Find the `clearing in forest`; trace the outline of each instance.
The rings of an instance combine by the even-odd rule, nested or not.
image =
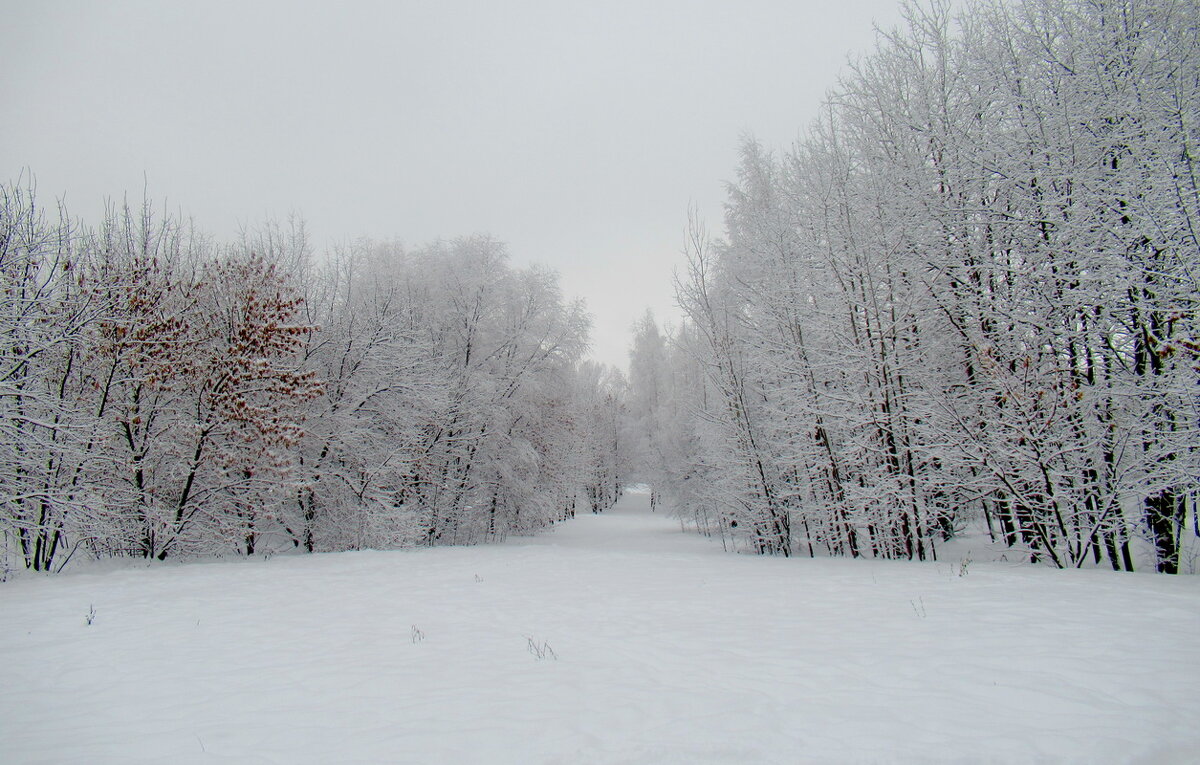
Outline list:
[[[1016,565],[790,559],[725,554],[716,542],[680,532],[678,521],[649,512],[647,495],[632,493],[606,514],[581,516],[535,538],[514,538],[504,545],[170,564],[17,579],[0,586],[0,664],[6,671],[0,702],[0,762],[456,762],[518,763],[979,762],[1194,762],[1200,755],[1200,578],[1055,570]]]

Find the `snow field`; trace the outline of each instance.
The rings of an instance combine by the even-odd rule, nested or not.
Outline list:
[[[646,495],[631,494],[606,515],[579,517],[540,537],[485,547],[338,554],[168,565],[12,581],[0,586],[0,762],[309,762],[518,763],[973,762],[1184,763],[1200,759],[1200,579],[975,563],[960,577],[958,561],[933,564],[765,558],[724,554],[715,542],[680,532],[678,522],[648,512]],[[554,651],[541,661],[529,651],[531,642]]]

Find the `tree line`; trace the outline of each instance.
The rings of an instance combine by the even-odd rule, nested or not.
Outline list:
[[[56,571],[77,557],[165,557],[481,543],[535,530],[574,514],[579,504],[599,512],[620,494],[615,431],[624,382],[619,372],[582,360],[590,322],[581,303],[563,299],[554,273],[538,267],[513,268],[501,243],[481,235],[409,249],[395,242],[358,241],[315,257],[302,221],[265,225],[230,244],[218,244],[183,219],[159,214],[150,207],[111,206],[100,225],[88,228],[61,209],[42,209],[30,185],[0,187],[0,513],[6,566]]]
[[[904,28],[881,34],[875,51],[852,65],[803,137],[781,155],[745,140],[735,182],[729,185],[723,237],[711,239],[694,220],[676,289],[687,320],[667,333],[648,318],[637,327],[630,375],[631,403],[653,484],[702,529],[761,553],[936,559],[938,548],[974,518],[999,542],[1032,561],[1059,567],[1098,565],[1133,571],[1139,555],[1161,572],[1177,574],[1196,511],[1200,409],[1200,167],[1200,7],[1192,0],[1027,0],[973,3],[956,16],[945,3],[906,7]]]

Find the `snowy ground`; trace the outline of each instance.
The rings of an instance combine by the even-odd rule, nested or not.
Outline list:
[[[1200,761],[1200,579],[974,563],[959,577],[959,562],[932,564],[764,558],[723,554],[719,544],[680,532],[677,522],[649,513],[645,495],[634,494],[606,515],[580,517],[544,536],[488,547],[338,554],[161,566],[11,581],[0,588],[0,762],[526,763],[969,762],[1183,763]],[[530,651],[530,642],[549,649],[540,661]]]

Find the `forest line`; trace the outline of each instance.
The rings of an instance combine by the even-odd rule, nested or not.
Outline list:
[[[589,323],[581,305],[562,299],[555,274],[539,268],[513,269],[502,244],[485,237],[466,238],[410,250],[396,243],[360,241],[315,257],[301,221],[266,225],[232,245],[216,245],[183,221],[142,208],[114,207],[98,228],[43,214],[31,190],[13,184],[0,191],[0,272],[3,278],[0,402],[3,406],[2,522],[9,552],[33,570],[59,570],[73,555],[153,558],[303,550],[308,552],[482,542],[533,531],[573,514],[579,501],[603,510],[620,492],[612,456],[615,403],[610,370],[582,360]]]
[[[586,360],[588,319],[583,305],[563,298],[553,272],[510,266],[503,244],[482,235],[411,247],[363,239],[317,254],[300,221],[266,224],[225,245],[150,206],[114,206],[94,228],[40,205],[30,185],[0,188],[0,516],[6,566],[58,571],[75,556],[149,558],[480,543],[545,528],[580,509],[604,510],[632,480],[649,483],[667,508],[742,549],[764,554],[936,559],[939,546],[978,521],[995,543],[1036,564],[1180,573],[1200,536],[1197,496],[1200,474],[1200,179],[1200,8],[1194,0],[988,0],[952,14],[947,3],[907,7],[907,27],[881,35],[876,51],[852,64],[803,138],[785,153],[744,142],[720,237],[693,220],[676,286],[685,321],[662,329],[649,316],[635,327],[629,376]]]
[[[1200,7],[1186,0],[1030,0],[974,3],[955,16],[946,4],[907,7],[907,28],[884,35],[874,53],[856,63],[830,95],[821,117],[790,150],[778,156],[749,139],[729,192],[723,238],[712,238],[694,221],[677,293],[688,320],[665,335],[649,320],[639,328],[631,370],[634,401],[656,468],[654,483],[706,529],[736,538],[757,552],[929,559],[968,523],[981,518],[992,540],[1056,567],[1150,565],[1162,572],[1179,573],[1184,548],[1195,544],[1200,410],[1200,288],[1200,195],[1196,162],[1200,154]]]

